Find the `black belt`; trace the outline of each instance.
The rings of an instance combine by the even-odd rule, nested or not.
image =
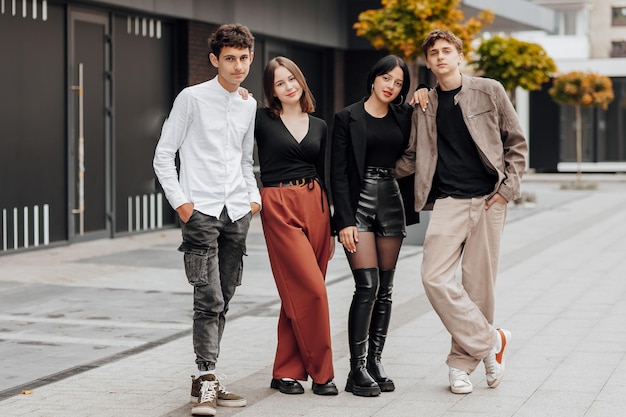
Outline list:
[[[264,187],[290,187],[292,186],[299,187],[310,184],[314,182],[315,178],[299,178],[297,179],[287,180],[273,183],[263,184]]]
[[[387,168],[367,166],[365,170],[364,178],[376,180],[388,180],[394,178],[394,168]]]
[[[367,166],[365,170],[367,174],[381,175],[385,175],[390,176],[394,175],[396,169],[392,168],[379,167],[371,166]]]
[[[323,186],[321,182],[315,177],[309,178],[303,178],[288,180],[272,183],[263,184],[263,187],[299,187],[308,186],[308,189],[311,190],[316,189],[314,184],[316,181],[320,183],[322,190],[320,194],[320,198],[322,210],[324,213],[324,203],[323,199],[325,191]]]

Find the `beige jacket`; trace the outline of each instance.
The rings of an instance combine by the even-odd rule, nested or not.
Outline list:
[[[520,196],[521,179],[526,167],[528,147],[515,110],[501,84],[491,79],[462,75],[462,88],[455,98],[455,104],[459,105],[462,111],[464,121],[484,163],[498,173],[498,179],[492,194],[500,193],[508,202]],[[429,91],[429,103],[425,113],[417,105],[413,112],[410,140],[406,151],[396,165],[396,175],[401,178],[415,172],[415,211],[429,208],[432,198],[429,199],[437,164],[438,153],[437,148],[437,129],[436,120],[438,101],[436,88]]]

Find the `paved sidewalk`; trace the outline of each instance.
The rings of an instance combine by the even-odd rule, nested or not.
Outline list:
[[[249,405],[243,408],[218,408],[218,416],[257,417],[450,417],[454,416],[523,417],[626,416],[626,181],[603,181],[595,191],[561,190],[555,176],[529,175],[522,189],[536,196],[536,205],[510,206],[504,237],[497,293],[496,324],[510,329],[514,335],[508,349],[506,378],[496,390],[487,388],[481,365],[471,377],[475,391],[467,396],[449,393],[445,360],[450,338],[424,295],[420,279],[421,245],[404,245],[396,273],[392,322],[383,358],[387,372],[395,381],[397,391],[372,398],[357,397],[343,391],[348,369],[347,312],[354,287],[345,258],[339,250],[330,265],[328,283],[336,378],[340,393],[337,397],[314,396],[307,382],[305,395],[287,396],[269,388],[276,337],[276,322],[280,305],[267,261],[258,218],[253,224],[249,239],[243,286],[238,290],[224,336],[218,371],[228,375],[224,382],[229,390],[246,395]],[[0,401],[0,417],[112,416],[121,417],[190,416],[189,392],[194,359],[188,317],[173,319],[168,328],[170,336],[132,347],[126,346],[117,354],[49,378],[50,384],[41,379],[29,394],[15,394]],[[68,288],[97,288],[133,291],[136,305],[161,317],[168,308],[168,297],[186,296],[191,310],[191,292],[181,266],[166,265],[164,260],[183,263],[176,251],[180,231],[168,230],[126,238],[90,242],[39,251],[0,257],[0,284],[29,286],[52,285]],[[0,377],[7,365],[27,372],[46,363],[23,362],[19,357],[0,357]],[[164,255],[148,267],[134,258],[143,251]],[[166,328],[162,317],[158,324],[143,323],[143,330]],[[162,294],[157,304],[145,300],[153,291]],[[119,317],[118,327],[129,326],[133,318]],[[8,326],[0,314],[0,333]]]

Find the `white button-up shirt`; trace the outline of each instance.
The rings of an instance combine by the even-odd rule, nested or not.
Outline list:
[[[231,221],[238,220],[250,212],[250,202],[262,204],[253,169],[254,128],[256,108],[256,101],[251,97],[244,101],[238,92],[227,92],[215,78],[206,82],[185,88],[176,98],[169,116],[165,122],[156,148],[153,165],[156,174],[164,190],[166,198],[174,209],[187,202],[192,202],[195,209],[205,214],[218,218],[225,206]],[[180,159],[180,176],[177,172],[175,162],[176,151]]]

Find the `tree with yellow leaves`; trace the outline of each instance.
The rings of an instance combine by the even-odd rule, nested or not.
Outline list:
[[[575,110],[576,126],[576,149],[578,169],[576,182],[579,188],[581,188],[582,162],[582,128],[581,107],[600,107],[606,110],[614,98],[614,94],[611,81],[609,77],[590,72],[573,71],[558,76],[554,79],[553,86],[550,88],[549,93],[553,100],[559,104],[574,106]]]
[[[540,44],[522,41],[511,37],[494,36],[489,39],[482,40],[475,52],[475,58],[470,62],[478,71],[480,75],[500,81],[503,85],[513,103],[515,103],[515,88],[520,87],[529,91],[541,89],[542,85],[550,80],[550,77],[558,70],[555,63]]]
[[[421,45],[427,34],[436,29],[446,29],[451,31],[463,41],[465,53],[469,53],[472,41],[483,27],[491,23],[495,15],[488,9],[466,20],[464,14],[460,9],[460,0],[381,0],[382,8],[367,10],[360,13],[357,21],[353,26],[357,35],[366,38],[377,49],[386,48],[390,53],[402,56],[408,63],[415,62],[422,54]]]

